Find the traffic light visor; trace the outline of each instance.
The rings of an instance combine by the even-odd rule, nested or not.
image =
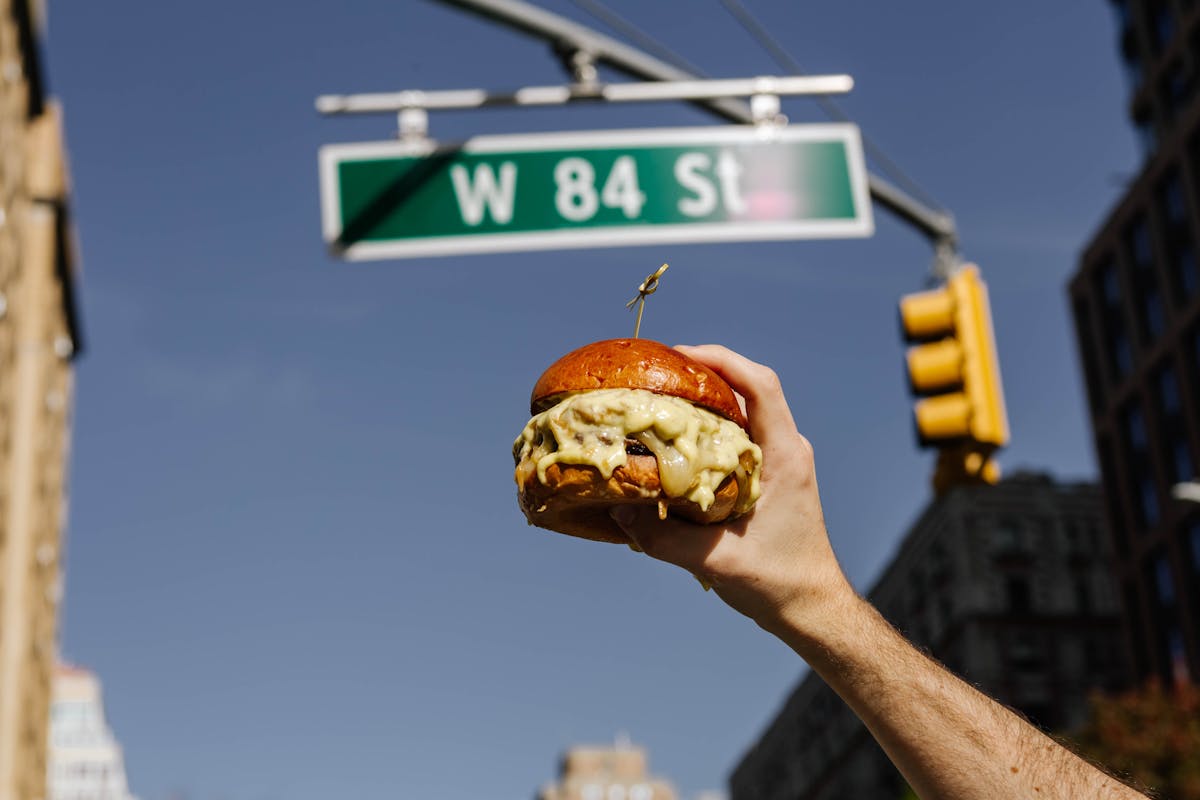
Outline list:
[[[969,435],[970,431],[971,405],[967,397],[964,393],[952,393],[923,399],[914,405],[914,422],[919,443],[923,446],[961,439]]]
[[[899,308],[901,326],[904,337],[910,341],[923,341],[950,335],[955,329],[955,305],[953,296],[945,289],[938,289],[904,296],[900,301]]]
[[[963,349],[955,339],[944,339],[940,341],[913,347],[907,353],[908,373],[912,392],[916,394],[924,394],[961,385],[963,377]]]

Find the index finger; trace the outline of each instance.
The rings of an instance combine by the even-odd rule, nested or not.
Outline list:
[[[761,445],[768,444],[775,432],[791,435],[796,432],[796,426],[785,397],[777,374],[771,369],[720,345],[704,345],[696,346],[678,345],[677,349],[714,370],[744,397],[750,422],[752,438]]]

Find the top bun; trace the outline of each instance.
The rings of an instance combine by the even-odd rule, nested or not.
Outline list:
[[[709,367],[659,342],[638,338],[597,341],[570,352],[553,363],[536,382],[531,395],[531,413],[536,414],[553,406],[569,393],[602,389],[641,389],[684,399],[730,420],[748,431],[748,422],[730,385]]]

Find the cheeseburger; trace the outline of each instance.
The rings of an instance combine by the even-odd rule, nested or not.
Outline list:
[[[531,524],[570,535],[621,543],[628,541],[608,514],[614,506],[624,504],[655,506],[661,519],[669,513],[698,523],[717,523],[747,513],[760,494],[761,450],[749,439],[747,420],[731,387],[712,369],[665,345],[645,339],[616,339],[592,343],[565,355],[549,367],[536,382],[531,395],[531,418],[513,445],[520,506]]]

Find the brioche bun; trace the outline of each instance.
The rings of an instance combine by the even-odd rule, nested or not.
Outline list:
[[[601,389],[641,389],[679,398],[708,409],[748,430],[748,422],[733,390],[725,380],[712,369],[679,351],[653,340],[624,338],[599,341],[581,347],[565,355],[549,366],[532,388],[530,411],[535,414],[554,406],[565,394]]]

